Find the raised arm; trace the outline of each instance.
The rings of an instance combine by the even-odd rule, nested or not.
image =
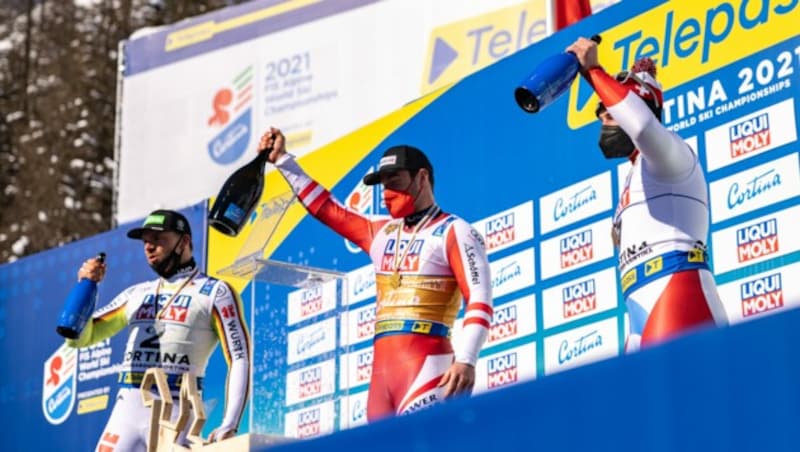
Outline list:
[[[649,170],[661,176],[678,178],[688,175],[696,163],[696,157],[685,142],[678,135],[664,127],[643,100],[606,72],[603,68],[597,66],[587,70],[587,78],[594,87],[604,105],[612,116],[631,139],[644,158]]]
[[[647,169],[656,176],[672,179],[686,177],[695,168],[697,157],[678,135],[664,127],[660,120],[661,103],[663,102],[660,86],[655,79],[655,64],[650,60],[643,60],[634,65],[629,74],[621,81],[607,73],[600,65],[597,53],[597,42],[584,38],[580,38],[566,49],[574,53],[580,62],[583,76],[592,86],[600,98],[601,102],[613,119],[628,136],[644,158]],[[646,98],[655,103],[657,114],[652,110],[642,98]]]
[[[387,220],[372,221],[368,218],[347,208],[332,196],[330,192],[314,180],[301,168],[292,155],[286,152],[284,138],[280,130],[272,128],[262,137],[259,149],[270,152],[268,160],[274,164],[289,184],[296,195],[305,208],[314,216],[336,232],[354,243],[367,253],[376,233]]]

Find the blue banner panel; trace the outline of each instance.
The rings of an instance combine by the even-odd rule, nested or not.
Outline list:
[[[142,241],[127,239],[126,232],[142,222],[135,221],[110,231],[0,266],[0,349],[7,363],[0,367],[0,406],[7,431],[1,449],[8,451],[84,451],[93,449],[104,427],[115,400],[117,383],[116,365],[121,362],[127,336],[126,330],[111,339],[79,350],[68,348],[55,330],[57,320],[67,294],[76,282],[77,272],[82,262],[102,251],[107,253],[107,276],[99,286],[98,307],[103,306],[119,293],[131,285],[157,277],[145,262]],[[182,210],[191,224],[197,260],[201,268],[205,267],[204,245],[205,239],[205,203]],[[224,371],[220,376],[208,377],[224,387]]]
[[[726,329],[707,331],[648,350],[569,371],[546,379],[467,399],[459,399],[410,416],[398,417],[316,439],[265,449],[277,452],[303,452],[360,449],[368,445],[384,452],[452,450],[473,451],[648,451],[652,452],[691,451],[796,451],[800,440],[800,390],[797,384],[800,374],[795,345],[800,341],[800,310],[793,311]]]

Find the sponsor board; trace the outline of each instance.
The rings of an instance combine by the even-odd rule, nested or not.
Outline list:
[[[348,293],[347,299],[343,301],[343,305],[347,305],[354,304],[372,298],[376,297],[376,283],[374,266],[369,264],[347,273]]]
[[[605,68],[611,73],[630,68],[637,59],[648,55],[659,63],[659,82],[667,87],[674,87],[710,73],[740,70],[737,75],[740,80],[738,89],[727,92],[718,80],[712,87],[696,95],[664,99],[664,123],[670,126],[676,123],[696,121],[702,113],[727,111],[741,99],[758,98],[764,95],[758,90],[770,87],[770,83],[786,81],[792,72],[793,55],[789,52],[774,63],[753,68],[729,68],[745,55],[751,55],[795,37],[794,27],[799,2],[759,3],[722,1],[716,2],[665,2],[603,31],[603,44],[599,50]],[[570,127],[576,129],[595,121],[594,108],[598,99],[596,95],[588,96],[592,88],[586,83],[574,83],[570,93],[567,120]]]
[[[794,99],[788,99],[771,106],[754,112],[709,130],[705,132],[707,170],[712,171],[744,160],[792,142],[796,141],[797,135],[794,105]]]
[[[287,363],[290,365],[315,356],[334,350],[336,342],[336,318],[329,318],[288,333],[287,342],[288,346],[287,359]]]
[[[709,187],[711,202],[711,216],[714,223],[722,221],[800,195],[800,170],[797,152],[786,156],[740,172],[731,176],[712,182]]]
[[[315,437],[333,432],[335,414],[333,401],[328,401],[297,410],[285,413],[285,436],[292,438],[297,438],[301,439]]]
[[[800,273],[800,263],[795,263],[783,267],[749,276],[718,286],[718,290],[731,323],[738,323],[762,317],[766,315],[777,313],[800,306],[800,281],[797,277]]]
[[[286,377],[286,406],[305,401],[334,393],[335,377],[335,360],[331,359],[312,366],[302,368],[289,372]]]
[[[543,325],[545,329],[554,327],[618,307],[618,296],[616,271],[614,267],[574,279],[566,283],[545,289],[542,293]]]
[[[360,343],[364,341],[372,339],[374,333],[374,329],[376,310],[376,303],[371,303],[366,306],[353,310],[342,312],[341,317],[340,340],[340,347],[344,347]]]
[[[332,310],[336,308],[337,300],[337,280],[332,280],[312,287],[291,292],[288,294],[287,325],[293,325],[302,321]]]
[[[577,269],[614,256],[614,250],[610,232],[613,225],[610,217],[541,242],[541,259],[540,266],[542,280]]]
[[[536,333],[536,297],[534,293],[509,302],[494,306],[493,319],[483,348],[491,347]],[[452,341],[454,348],[458,349],[460,346],[463,318],[459,318],[454,323],[451,333]]]
[[[475,371],[476,377],[474,392],[479,393],[503,387],[521,382],[536,379],[537,372],[536,343],[532,342],[477,359]]]
[[[611,209],[612,202],[611,171],[606,172],[571,185],[540,198],[540,222],[541,234],[545,234]]]
[[[374,353],[373,352],[373,347],[369,347],[353,352],[340,355],[339,389],[342,390],[369,383],[371,379],[372,366]]]
[[[490,263],[490,270],[492,285],[492,295],[494,299],[521,289],[535,284],[535,274],[534,267],[535,257],[533,248],[530,248]]]
[[[65,422],[72,412],[76,399],[76,391],[77,349],[69,347],[64,343],[44,362],[43,368],[42,391],[42,408],[44,416],[50,424],[57,425]]]
[[[714,270],[717,275],[752,264],[760,262],[800,250],[800,234],[796,234],[797,226],[800,222],[800,205],[789,208],[720,230],[712,233],[713,255]]]
[[[344,429],[354,427],[367,424],[367,391],[362,391],[341,397],[339,403],[339,428]]]
[[[526,202],[471,224],[475,229],[483,235],[487,255],[497,251],[505,249],[534,238],[533,219],[533,201]]]
[[[618,355],[619,351],[618,323],[616,316],[607,319],[544,338],[544,356],[545,374],[551,374],[575,367],[587,364]]]

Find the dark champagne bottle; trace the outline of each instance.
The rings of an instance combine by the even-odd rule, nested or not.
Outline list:
[[[235,171],[226,181],[222,187],[208,215],[209,224],[217,230],[229,236],[236,236],[247,222],[261,196],[264,186],[264,176],[265,166],[270,149],[266,149],[259,153],[252,161]]]
[[[69,339],[77,339],[81,333],[95,309],[97,297],[97,282],[83,277],[72,289],[68,295],[63,309],[60,315],[56,329],[57,333],[62,336]],[[97,255],[96,259],[102,263],[105,259],[106,254],[102,252]]]

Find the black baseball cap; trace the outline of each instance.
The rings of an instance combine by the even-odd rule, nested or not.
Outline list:
[[[178,212],[170,210],[156,210],[149,214],[145,219],[142,226],[128,231],[127,236],[133,239],[141,239],[144,232],[148,230],[155,231],[171,231],[184,234],[191,236],[191,231],[189,223],[185,216]]]
[[[380,178],[382,174],[403,170],[415,171],[423,168],[427,169],[432,177],[433,173],[432,166],[426,155],[419,149],[415,147],[407,145],[398,145],[387,149],[380,160],[377,171],[367,174],[363,179],[363,183],[367,185],[374,185],[380,183]]]

